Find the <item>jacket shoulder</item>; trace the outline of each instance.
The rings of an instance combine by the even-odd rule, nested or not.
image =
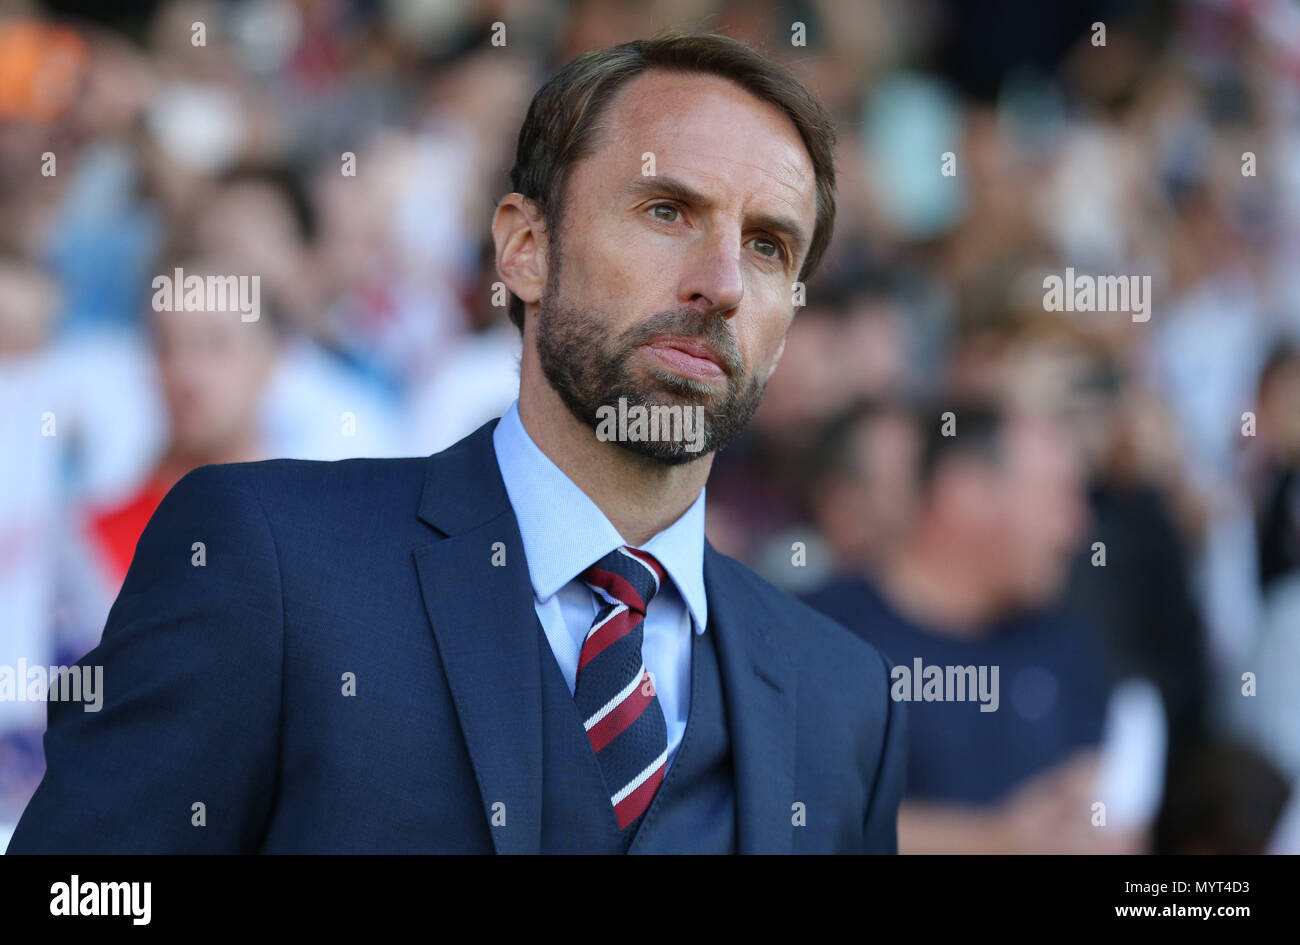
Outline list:
[[[232,490],[260,498],[268,511],[297,505],[328,506],[332,513],[378,501],[408,500],[413,509],[424,482],[429,457],[401,457],[397,458],[356,458],[332,461],[278,459],[201,465],[187,473],[169,490],[169,498],[196,497],[212,492]]]
[[[329,461],[280,458],[241,462],[207,464],[195,467],[177,482],[204,483],[234,483],[255,484],[269,488],[299,487],[304,483],[327,486],[342,486],[366,482],[398,481],[404,478],[422,482],[429,456],[389,458],[353,458]]]

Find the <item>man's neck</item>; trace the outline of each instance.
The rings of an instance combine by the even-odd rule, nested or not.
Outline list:
[[[525,364],[518,407],[521,423],[534,442],[596,505],[630,545],[639,546],[674,523],[695,502],[708,477],[712,462],[712,453],[685,464],[670,466],[625,448],[616,443],[597,440],[594,429],[574,417],[554,390],[537,371],[532,377]]]
[[[945,561],[915,542],[908,542],[889,561],[882,573],[882,589],[893,605],[906,616],[944,635],[959,638],[977,638],[987,631],[995,616],[996,604],[971,576],[970,570],[953,561]]]

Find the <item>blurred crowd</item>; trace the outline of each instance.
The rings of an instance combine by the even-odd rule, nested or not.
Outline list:
[[[646,0],[162,0],[132,4],[0,2],[0,666],[69,664],[95,646],[144,524],[171,484],[195,465],[276,457],[420,456],[442,449],[504,411],[517,394],[519,339],[497,292],[489,225],[531,94],[573,55],[674,27],[727,32],[789,65],[830,107],[840,126],[837,231],[750,430],[716,459],[707,499],[709,541],[876,643],[896,665],[998,665],[1003,695],[995,713],[957,702],[914,701],[902,850],[1104,850],[1114,852],[1300,852],[1300,546],[1300,54],[1300,13],[1285,0],[1046,4],[1038,0]],[[153,310],[151,279],[175,271],[261,275],[261,319]],[[40,779],[43,704],[0,700],[0,841]],[[1152,313],[1045,311],[1042,280],[1069,267],[1080,273],[1151,276]]]

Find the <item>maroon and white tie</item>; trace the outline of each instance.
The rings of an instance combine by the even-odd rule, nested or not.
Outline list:
[[[582,572],[580,579],[599,592],[597,596],[604,602],[588,632],[580,652],[574,696],[591,743],[604,774],[620,829],[626,831],[649,807],[663,779],[667,760],[667,725],[642,655],[643,628],[647,608],[667,574],[652,554],[622,545]]]

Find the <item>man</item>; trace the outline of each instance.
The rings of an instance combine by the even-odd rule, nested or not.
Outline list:
[[[184,474],[202,464],[247,461],[265,456],[258,423],[259,404],[274,366],[282,329],[279,316],[263,311],[255,322],[246,323],[224,311],[183,311],[163,309],[148,312],[147,322],[167,420],[167,437],[152,466],[130,494],[110,504],[88,508],[85,515],[95,573],[84,575],[84,582],[101,584],[98,594],[86,591],[102,609],[91,608],[85,629],[98,634],[111,601],[122,586],[141,532],[168,491]],[[235,271],[227,258],[213,254],[187,254],[162,267],[164,272],[180,271],[205,278]],[[96,641],[92,638],[74,656],[79,656]]]
[[[92,664],[104,664],[104,709],[95,716],[52,705],[47,776],[13,836],[12,851],[894,852],[904,736],[902,709],[888,698],[888,665],[870,646],[713,550],[703,538],[704,486],[713,455],[747,423],[778,360],[793,314],[791,286],[814,269],[833,227],[832,128],[821,106],[790,76],[742,44],[717,36],[677,36],[627,44],[577,58],[537,94],[522,129],[511,186],[492,219],[498,267],[524,338],[519,401],[501,418],[431,458],[208,465],[175,486],[148,526]],[[612,408],[682,408],[655,441],[642,425],[606,422]]]
[[[902,852],[1123,852],[1133,838],[1092,826],[1097,743],[1101,741],[1107,687],[1100,644],[1087,629],[1065,618],[1053,606],[1087,522],[1078,457],[1053,422],[1043,416],[1009,413],[990,403],[972,401],[950,406],[952,417],[928,417],[919,460],[917,505],[898,547],[872,578],[845,578],[809,596],[808,602],[878,646],[895,663],[894,694],[910,702],[907,796],[900,809],[899,842]]]
[[[915,498],[916,460],[921,440],[914,416],[904,403],[883,399],[858,399],[824,423],[806,457],[804,483],[811,520],[825,540],[835,570],[845,574],[878,570],[899,545],[909,523]]]

